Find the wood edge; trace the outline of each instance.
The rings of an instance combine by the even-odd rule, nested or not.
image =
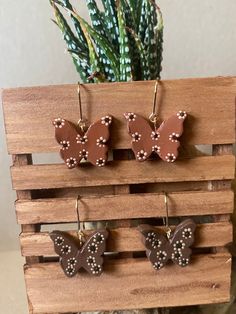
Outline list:
[[[203,82],[211,80],[213,81],[217,80],[221,81],[226,80],[231,80],[236,82],[236,76],[212,76],[208,77],[200,77],[194,78],[190,77],[175,79],[167,79],[161,81],[164,82],[168,82],[166,83],[175,82],[185,82],[189,81],[192,82],[197,81],[195,82],[203,81]],[[3,92],[3,98],[7,93],[12,92],[26,90],[40,89],[47,88],[52,88],[63,87],[63,86],[67,87],[72,86],[76,86],[76,84],[57,84],[55,85],[51,84],[49,85],[42,85],[30,86],[11,88],[2,88]],[[137,85],[147,84],[151,84],[156,81],[155,80],[151,80],[147,81],[142,81],[122,82],[121,82],[99,83],[104,87],[119,85],[124,85],[122,86],[128,85],[132,85],[130,84]],[[87,83],[88,84],[81,84],[81,86],[85,86],[94,87]],[[98,84],[93,84],[96,85]]]
[[[0,88],[0,103],[2,108],[3,118],[3,127],[5,135],[6,147],[8,155],[13,155],[11,156],[15,155],[13,151],[11,153],[11,149],[10,151],[9,146],[7,142],[6,125],[5,113],[4,96],[4,91],[6,91],[6,89],[2,88]]]
[[[236,143],[236,94],[235,96],[235,105],[234,103],[235,107],[235,120],[234,125],[235,123],[235,128],[234,137],[235,137],[233,145],[234,144]]]

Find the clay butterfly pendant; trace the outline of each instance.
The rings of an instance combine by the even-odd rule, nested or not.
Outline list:
[[[129,112],[124,114],[124,115],[127,120],[128,132],[132,138],[132,149],[134,153],[137,160],[141,162],[149,158],[152,153],[158,154],[161,159],[167,162],[174,162],[178,156],[178,149],[180,145],[178,140],[183,132],[183,123],[187,116],[186,111],[179,111],[178,113],[162,123],[158,129],[152,128],[147,120],[140,116],[134,113]]]
[[[87,132],[83,132],[78,126],[78,128],[72,123],[64,119],[58,118],[53,121],[53,125],[55,126],[55,136],[57,141],[61,146],[60,154],[69,169],[76,168],[74,167],[78,166],[81,160],[87,160],[91,162],[94,166],[102,167],[106,164],[108,157],[108,149],[107,142],[110,136],[109,127],[112,122],[112,116],[105,116],[98,121],[93,124],[88,128]]]
[[[190,247],[194,242],[194,234],[196,225],[191,219],[187,219],[177,226],[174,232],[168,240],[167,236],[163,232],[159,232],[151,226],[147,225],[141,225],[138,227],[143,237],[143,242],[146,248],[146,254],[148,258],[152,264],[155,270],[158,270],[165,266],[168,261],[171,260],[176,264],[182,267],[184,267],[189,264],[192,251]]]
[[[76,275],[78,271],[82,268],[86,270],[89,274],[94,275],[100,275],[104,269],[102,268],[103,262],[103,255],[106,248],[106,240],[108,236],[108,230],[100,230],[102,231],[97,231],[90,235],[86,241],[80,249],[79,246],[75,240],[68,234],[64,232],[56,231],[51,232],[50,236],[54,244],[54,248],[57,255],[58,254],[60,258],[60,263],[62,268],[64,272],[67,277],[72,277]]]

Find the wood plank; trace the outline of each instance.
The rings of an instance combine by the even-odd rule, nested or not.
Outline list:
[[[126,195],[130,193],[130,186],[128,185],[121,185],[117,186],[114,186],[114,194],[116,195],[120,194],[122,195]],[[131,227],[131,220],[127,219],[128,220],[122,219],[124,220],[117,220],[115,223],[116,228],[121,227]],[[130,258],[132,257],[132,253],[128,252],[129,253],[125,252],[126,253],[122,253],[122,257],[121,255],[118,257],[126,258]],[[113,223],[114,225],[114,222]]]
[[[236,78],[222,78],[190,79],[162,81],[160,91],[161,106],[158,113],[161,120],[166,119],[179,110],[185,110],[190,114],[186,124],[186,131],[182,142],[194,145],[199,144],[212,144],[231,143],[235,142],[235,114],[234,110],[236,89]],[[34,87],[3,90],[3,102],[8,148],[9,154],[58,151],[58,146],[54,138],[54,131],[51,121],[57,117],[62,117],[76,123],[79,118],[79,109],[76,85],[63,85],[59,86]],[[81,85],[81,96],[84,114],[91,122],[96,120],[108,113],[114,116],[111,148],[130,148],[130,139],[126,130],[126,123],[122,114],[128,110],[132,112],[140,113],[144,116],[149,117],[152,107],[155,82],[151,81],[142,82]],[[227,129],[221,126],[227,124]],[[32,109],[34,114],[32,120]]]
[[[230,298],[230,290],[231,258],[229,254],[223,254],[207,255],[197,256],[193,258],[193,263],[184,269],[172,264],[165,267],[157,273],[153,269],[147,260],[118,261],[106,261],[104,272],[101,277],[91,277],[85,273],[81,273],[75,277],[71,279],[65,277],[58,263],[42,264],[25,267],[25,276],[28,295],[35,314],[43,313],[47,311],[64,313],[69,312],[111,310],[142,308],[147,308],[166,307],[201,304],[228,302]]]
[[[113,153],[113,160],[128,160],[133,159],[130,150],[114,150]],[[114,186],[114,193],[115,195],[120,194],[130,194],[130,186],[128,185],[117,185],[119,186]],[[115,224],[116,228],[121,227],[131,227],[131,225],[132,221],[128,219],[127,220],[123,219],[124,220],[119,220],[115,222]],[[132,258],[132,253],[128,252],[127,254],[127,252],[120,254],[119,258]]]
[[[229,156],[233,154],[233,145],[231,144],[227,144],[229,145],[213,145],[212,152],[213,156],[222,156],[229,155]],[[224,180],[220,181],[212,182],[211,183],[209,187],[210,190],[216,190],[214,191],[221,190],[223,187],[224,189],[225,182]]]
[[[139,193],[141,194],[118,195],[87,197],[82,197],[79,205],[80,221],[100,221],[142,218],[162,217],[166,215],[163,203],[163,194],[157,193]],[[189,192],[169,193],[169,199],[170,203],[169,214],[170,217],[220,214],[232,213],[234,208],[234,193],[230,190],[225,191],[209,192]],[[32,223],[32,224],[43,223],[56,223],[77,222],[77,215],[75,208],[76,198],[59,198],[54,199],[42,199],[29,201],[23,200],[17,200],[16,205],[17,220],[19,224]]]
[[[23,154],[25,155],[13,155],[12,157],[13,165],[18,166],[22,166],[32,164],[32,155],[28,154]],[[39,232],[40,230],[40,226],[34,224],[26,223],[27,224],[22,224],[21,227],[22,232],[26,233]],[[17,198],[18,200],[31,201],[32,197],[31,192],[30,190],[22,190],[24,191],[17,190],[16,192]],[[37,257],[26,257],[26,262],[29,264],[37,263],[39,262],[39,258]]]
[[[232,144],[228,144],[226,145],[213,145],[213,147],[212,152],[213,156],[229,155],[233,154],[233,146]],[[211,187],[213,191],[221,190],[224,186],[225,182],[223,181],[218,181],[214,182],[211,182]],[[224,214],[226,215],[214,216],[213,215],[213,219],[215,222],[230,221],[230,217],[231,218],[229,214]],[[219,252],[223,252],[227,250],[227,248],[213,248],[213,253]]]
[[[192,159],[179,160],[174,163],[167,163],[155,160],[140,163],[134,160],[126,161],[113,161],[108,165],[101,169],[88,165],[84,165],[72,170],[68,170],[64,164],[40,165],[24,166],[18,167],[12,166],[11,171],[14,190],[15,189],[21,190],[34,189],[59,188],[88,186],[117,185],[147,183],[176,182],[197,181],[222,180],[233,179],[235,171],[235,157],[233,156],[212,156],[192,158]]]
[[[222,222],[218,223],[199,224],[196,231],[194,247],[197,248],[222,247],[232,242],[232,224],[227,222]],[[109,229],[109,237],[107,245],[107,252],[136,252],[145,251],[139,231],[135,228],[128,228]],[[22,256],[56,256],[53,245],[48,232],[42,232],[37,234],[33,233],[31,234],[25,233],[27,234],[22,233],[20,237]],[[70,234],[76,238],[77,236],[77,231],[71,231]],[[86,231],[88,236],[92,231]]]

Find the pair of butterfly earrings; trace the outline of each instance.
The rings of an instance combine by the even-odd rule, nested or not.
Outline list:
[[[109,231],[105,229],[96,231],[86,238],[80,227],[79,214],[79,196],[76,201],[76,206],[78,222],[78,237],[77,241],[66,232],[56,231],[51,232],[50,236],[54,244],[55,253],[59,255],[61,267],[67,277],[74,277],[81,268],[85,269],[89,274],[97,276],[102,274],[103,270],[103,256],[106,251],[106,241],[109,235]],[[165,266],[169,260],[182,267],[187,266],[190,262],[192,252],[191,247],[194,242],[194,233],[197,225],[190,219],[185,220],[176,227],[174,231],[169,227],[168,214],[168,208],[167,193],[164,194],[165,200],[166,212],[165,231],[157,229],[149,225],[140,225],[138,228],[142,235],[142,241],[146,250],[146,255],[155,270],[159,270]]]
[[[77,126],[69,121],[61,118],[57,118],[52,122],[55,127],[55,136],[58,143],[61,147],[60,154],[65,163],[69,169],[73,169],[79,165],[82,160],[87,160],[95,166],[102,167],[106,165],[108,158],[108,143],[110,136],[109,128],[112,123],[112,116],[108,115],[104,116],[98,121],[94,123],[87,128],[82,113],[82,109],[80,93],[80,85],[78,85],[79,106],[80,112],[80,119]],[[125,112],[124,116],[127,121],[128,132],[132,140],[131,145],[137,161],[142,162],[148,159],[152,154],[157,155],[163,160],[167,162],[173,162],[178,158],[179,139],[183,132],[183,123],[187,116],[186,111],[180,111],[164,122],[158,127],[158,121],[156,111],[156,107],[157,89],[159,81],[157,81],[155,85],[153,105],[153,111],[148,120],[137,114],[132,112]]]

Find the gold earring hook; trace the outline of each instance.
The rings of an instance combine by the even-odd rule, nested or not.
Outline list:
[[[78,125],[84,134],[85,130],[86,132],[86,122],[83,118],[82,108],[81,95],[80,82],[78,82],[77,93],[78,93],[79,109],[80,114],[80,118],[78,122]]]
[[[79,214],[79,200],[81,199],[80,195],[78,195],[76,201],[76,207],[77,219],[78,227],[77,234],[79,239],[80,245],[82,245],[84,241],[84,236],[85,238],[83,231],[83,229],[85,228],[81,229],[81,226]],[[82,226],[84,227],[84,225]]]
[[[149,119],[154,125],[156,127],[158,119],[158,114],[157,116],[156,109],[157,95],[159,84],[159,80],[156,80],[155,86],[154,89],[153,106],[153,109],[151,115],[150,114]]]
[[[166,192],[164,192],[164,198],[166,213],[166,217],[164,221],[165,226],[167,230],[166,232],[167,234],[167,238],[170,239],[172,230],[171,229],[169,226],[169,211],[168,200],[168,196]]]

